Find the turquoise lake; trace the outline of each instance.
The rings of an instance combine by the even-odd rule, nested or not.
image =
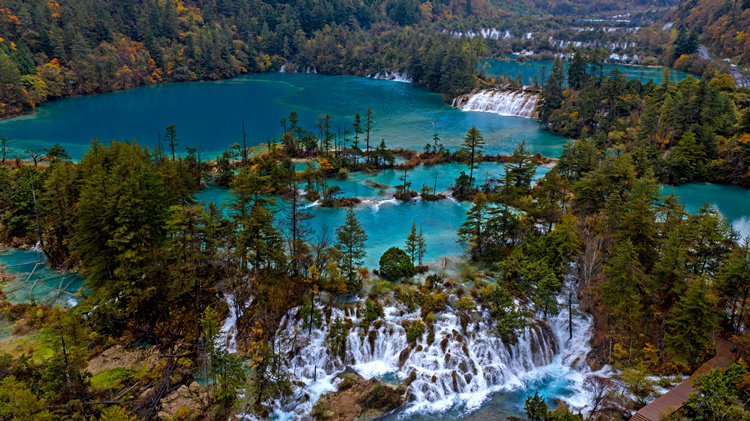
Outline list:
[[[248,76],[226,81],[159,85],[110,94],[60,100],[42,106],[32,115],[0,122],[0,133],[11,138],[12,146],[18,150],[61,143],[74,158],[80,158],[93,137],[131,139],[151,145],[166,125],[175,123],[182,146],[199,146],[207,159],[241,139],[241,123],[244,118],[250,144],[261,144],[280,133],[280,121],[292,108],[298,111],[302,125],[313,131],[319,114],[330,113],[335,128],[348,129],[354,114],[372,106],[375,118],[374,140],[384,138],[390,147],[422,148],[437,131],[447,147],[456,148],[468,128],[475,124],[484,134],[488,153],[510,153],[518,143],[526,140],[529,150],[549,156],[558,156],[566,140],[542,130],[534,120],[457,110],[443,103],[440,96],[409,84],[355,77],[341,77],[303,74],[265,74]],[[427,243],[425,261],[437,264],[444,257],[459,255],[464,251],[455,234],[471,204],[451,201],[401,203],[389,198],[403,172],[389,170],[373,174],[351,174],[347,180],[331,180],[330,184],[340,186],[344,195],[363,198],[363,203],[354,208],[368,235],[366,265],[375,269],[381,254],[390,246],[402,246],[412,221],[422,226]],[[17,281],[4,287],[10,300],[28,300],[30,285],[37,276],[41,278],[30,295],[38,301],[69,301],[83,282],[80,278],[56,272],[42,265],[25,281],[42,256],[30,249],[0,253],[0,263],[17,272]],[[550,399],[573,393],[565,375],[553,373],[512,392],[496,394],[474,413],[467,416],[459,407],[445,414],[420,418],[427,420],[466,418],[471,419],[501,419],[509,415],[520,415],[525,396],[538,390]],[[693,211],[707,201],[720,209],[738,231],[750,237],[750,191],[739,188],[707,184],[692,184],[672,188],[689,211]],[[431,167],[419,167],[407,173],[413,189],[419,190],[423,185],[434,187],[437,174],[437,190],[445,192],[465,165],[450,164]],[[310,203],[307,210],[314,216],[307,222],[315,231],[314,240],[324,233],[334,242],[336,228],[344,222],[344,209],[324,209]],[[230,197],[226,190],[210,187],[195,195],[198,201],[226,204]],[[475,176],[481,182],[501,175],[503,163],[483,163]],[[60,298],[57,293],[63,276],[68,287]],[[286,203],[280,202],[277,217],[283,219]],[[661,76],[660,69],[648,69],[654,78]],[[386,185],[382,188],[373,187],[368,181]],[[539,167],[537,175],[542,176],[548,169]],[[512,77],[519,72],[504,70]]]
[[[51,268],[46,264],[44,254],[33,249],[13,249],[5,251],[0,251],[0,269],[14,277],[10,281],[2,285],[2,289],[8,301],[13,304],[32,301],[37,303],[51,306],[55,304],[66,306],[75,304],[78,298],[76,294],[83,286],[84,280],[78,274],[58,271]]]
[[[489,59],[480,61],[479,67],[486,70],[487,75],[494,76],[501,76],[503,75],[514,78],[521,73],[524,85],[531,85],[534,76],[540,74],[544,66],[548,76],[554,61],[550,60],[532,60],[526,61]],[[605,74],[616,67],[625,73],[627,78],[636,78],[645,83],[652,79],[654,83],[661,84],[663,68],[631,65],[605,64],[604,69]],[[679,81],[689,76],[687,73],[670,69],[671,80],[675,81]]]
[[[419,149],[432,140],[433,134],[437,132],[446,146],[453,149],[459,145],[467,130],[473,125],[480,129],[487,143],[487,154],[510,153],[520,141],[525,140],[531,149],[548,156],[559,155],[564,140],[543,130],[533,120],[513,117],[500,117],[489,113],[464,112],[442,102],[441,96],[410,84],[360,77],[278,73],[246,76],[230,80],[175,84],[163,84],[108,94],[63,99],[46,104],[28,116],[0,121],[0,134],[9,137],[14,151],[22,156],[25,149],[46,147],[59,141],[73,158],[81,158],[94,135],[101,140],[120,139],[134,139],[142,144],[154,145],[157,138],[167,125],[175,123],[182,150],[187,146],[199,147],[208,160],[242,138],[242,121],[245,121],[248,145],[262,144],[279,135],[282,130],[280,120],[294,110],[298,111],[301,126],[317,133],[315,122],[324,113],[331,115],[333,132],[348,130],[356,113],[363,115],[368,106],[373,108],[375,124],[370,138],[379,143],[383,138],[388,145]]]

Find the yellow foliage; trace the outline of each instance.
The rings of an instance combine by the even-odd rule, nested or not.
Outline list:
[[[628,352],[624,349],[623,345],[619,343],[615,343],[613,347],[613,351],[612,352],[615,359],[623,359],[627,357],[628,356]]]
[[[739,143],[744,144],[750,144],[750,134],[745,134],[739,138],[738,141]]]
[[[673,67],[678,68],[679,68],[682,63],[689,60],[693,57],[691,55],[683,54],[674,62]]]

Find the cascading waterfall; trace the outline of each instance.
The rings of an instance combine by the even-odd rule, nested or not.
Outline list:
[[[434,316],[434,338],[426,331],[413,345],[407,344],[405,324],[421,318],[419,312],[410,312],[399,303],[384,308],[385,316],[367,328],[362,326],[361,303],[343,309],[318,306],[324,316],[323,327],[309,332],[297,316],[298,308],[290,311],[283,319],[278,329],[275,345],[276,352],[285,356],[283,368],[294,384],[301,385],[291,399],[275,403],[275,419],[295,419],[307,415],[321,395],[336,390],[338,374],[350,367],[365,378],[393,375],[402,381],[410,380],[406,391],[407,407],[401,410],[403,414],[419,412],[439,412],[460,406],[468,410],[476,409],[491,393],[521,388],[529,380],[550,373],[565,377],[580,390],[588,366],[585,359],[591,334],[591,317],[573,310],[573,338],[569,339],[568,313],[561,296],[559,314],[543,322],[540,317],[519,333],[517,344],[506,344],[494,334],[490,315],[485,311],[463,328],[458,316],[450,307]],[[328,326],[337,317],[352,324],[346,343],[344,359],[330,355],[327,344]],[[565,398],[572,406],[581,408],[587,404],[588,397],[581,392]]]
[[[368,77],[375,79],[380,79],[394,81],[398,82],[411,83],[412,79],[404,72],[382,71]]]
[[[465,111],[476,111],[493,113],[506,116],[515,116],[529,118],[534,118],[536,115],[536,107],[539,97],[537,94],[520,90],[481,90],[473,93],[462,95],[454,99],[451,105]]]

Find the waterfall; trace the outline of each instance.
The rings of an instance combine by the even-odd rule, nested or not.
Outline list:
[[[565,376],[579,391],[588,368],[585,357],[589,350],[592,323],[590,316],[573,310],[573,338],[569,339],[567,308],[560,297],[560,313],[544,322],[540,316],[519,333],[517,344],[505,343],[495,335],[490,315],[485,309],[463,329],[456,312],[449,307],[435,316],[433,327],[434,337],[427,331],[412,345],[407,342],[405,325],[420,318],[419,312],[410,312],[400,303],[391,297],[382,317],[368,328],[362,326],[362,302],[343,308],[318,307],[325,316],[321,327],[308,333],[297,316],[298,308],[292,310],[284,316],[277,331],[274,349],[284,357],[283,369],[294,384],[300,385],[291,399],[273,403],[276,410],[274,419],[291,419],[305,416],[322,394],[335,390],[339,380],[335,377],[349,367],[366,378],[379,378],[387,374],[409,383],[406,392],[407,406],[401,410],[403,414],[444,411],[459,406],[469,410],[476,409],[493,393],[521,388],[529,381],[544,375]],[[351,324],[344,357],[332,356],[327,347],[328,325],[337,317]],[[581,392],[565,398],[572,406],[580,408],[588,404],[588,397]],[[458,298],[451,296],[447,302],[453,302]]]
[[[515,116],[529,118],[534,118],[536,115],[536,106],[539,98],[537,94],[520,90],[481,90],[477,92],[460,96],[454,99],[452,105],[465,111],[476,111],[493,113],[508,116]]]
[[[412,79],[404,72],[382,71],[384,72],[379,72],[373,75],[367,76],[376,79],[380,79],[394,81],[398,82],[411,83]]]

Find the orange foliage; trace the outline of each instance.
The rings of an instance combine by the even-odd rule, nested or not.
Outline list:
[[[750,134],[745,134],[737,140],[741,144],[750,144]]]

